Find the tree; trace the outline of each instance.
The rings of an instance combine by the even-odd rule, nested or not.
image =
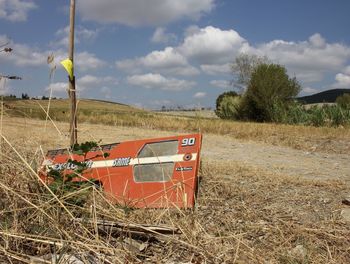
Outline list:
[[[29,97],[27,93],[22,93],[21,97],[24,101],[25,100],[29,99]]]
[[[276,113],[276,106],[282,111],[284,107],[287,107],[289,102],[301,91],[301,87],[296,78],[289,78],[285,67],[277,64],[269,63],[262,63],[254,68],[245,94],[244,95],[242,103],[242,110],[247,118],[256,121],[274,121],[274,113]]]
[[[243,93],[246,89],[250,81],[252,73],[257,66],[264,63],[268,63],[269,61],[267,57],[262,57],[255,55],[250,55],[243,53],[242,53],[236,57],[235,60],[231,66],[231,71],[234,77],[232,81],[230,82],[234,85],[233,86],[237,88],[239,92]]]
[[[337,105],[338,105],[342,108],[346,109],[350,109],[350,94],[348,93],[346,93],[342,95],[337,97],[336,100]]]
[[[241,97],[238,95],[234,96],[228,95],[229,96],[224,96],[220,103],[218,108],[215,112],[217,116],[223,119],[239,119],[240,117],[240,107]]]
[[[234,97],[238,95],[235,91],[227,91],[229,92],[225,92],[219,95],[216,100],[216,110],[218,110],[222,101],[224,98],[225,97],[229,96]]]

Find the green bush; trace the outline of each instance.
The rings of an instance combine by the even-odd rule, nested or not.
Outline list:
[[[225,97],[229,96],[234,97],[239,95],[234,91],[227,91],[229,92],[225,92],[219,95],[216,100],[216,110],[218,110],[221,103],[224,98]]]
[[[240,100],[241,102],[240,96],[225,96],[221,101],[221,102],[216,113],[220,118],[225,119],[239,119]]]
[[[263,63],[256,67],[253,72],[246,92],[243,98],[242,109],[244,116],[250,120],[253,120],[261,122],[268,122],[280,119],[281,117],[276,115],[276,106],[280,110],[286,111],[291,100],[294,97],[299,93],[301,87],[296,78],[289,78],[286,68],[280,65]]]
[[[342,126],[346,126],[350,124],[350,109],[345,109],[337,105],[312,106],[306,110],[305,106],[304,106],[297,102],[291,102],[286,106],[279,103],[275,103],[272,109],[273,119],[272,121],[277,123],[292,124],[297,124],[314,126],[318,127],[323,126],[331,126],[335,127]]]
[[[301,104],[297,102],[293,102],[289,104],[288,109],[287,121],[284,123],[293,124],[307,124],[309,117],[308,113],[305,110],[304,106]]]
[[[350,123],[350,109],[345,109],[338,105],[333,105],[335,106],[330,106],[326,107],[326,109],[330,125],[336,127],[343,125],[342,126],[346,125]]]
[[[326,124],[327,114],[324,107],[312,106],[311,108],[307,110],[307,112],[309,115],[307,124],[318,127],[323,126]]]
[[[236,116],[235,116],[239,102],[239,96],[236,92],[232,91],[228,91],[230,92],[225,92],[219,95],[216,100],[216,108],[215,112],[217,116],[223,119],[236,119]]]
[[[348,93],[343,94],[342,96],[338,96],[336,99],[336,101],[337,105],[344,109],[350,109],[350,94]]]

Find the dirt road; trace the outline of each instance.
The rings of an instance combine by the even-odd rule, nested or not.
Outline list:
[[[278,146],[269,145],[257,142],[238,140],[230,137],[211,135],[205,135],[203,145],[203,149],[202,154],[204,158],[215,160],[238,162],[248,166],[252,166],[276,173],[298,177],[304,177],[310,179],[338,179],[350,182],[350,155],[344,154],[334,154],[318,152],[308,152],[301,150],[296,150],[291,148]]]
[[[270,145],[258,142],[238,140],[231,136],[221,136],[209,134],[204,134],[203,140],[202,157],[205,160],[238,163],[242,165],[253,167],[274,173],[296,177],[303,177],[309,179],[318,179],[322,180],[335,179],[350,183],[350,154],[336,154],[320,152],[308,152],[281,146]],[[5,118],[2,129],[3,135],[11,141],[18,142],[25,142],[26,145],[34,147],[42,146],[43,150],[64,147],[68,142],[67,136],[59,135],[56,128],[52,124],[48,124],[45,133],[44,126],[44,121],[16,118]],[[79,136],[81,141],[88,140],[102,140],[103,143],[110,143],[119,141],[170,135],[179,134],[178,132],[170,132],[133,128],[117,127],[100,125],[80,124],[79,129]],[[63,123],[57,123],[57,128],[62,131],[67,131],[67,124]]]

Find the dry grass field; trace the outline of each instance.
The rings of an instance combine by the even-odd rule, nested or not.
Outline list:
[[[105,200],[102,192],[91,186],[90,202],[83,208],[65,207],[64,202],[51,194],[39,182],[36,172],[44,153],[49,149],[67,147],[69,142],[67,136],[68,124],[60,121],[53,122],[13,116],[9,107],[2,117],[0,151],[0,263],[69,263],[76,258],[82,259],[80,263],[295,263],[350,263],[350,223],[340,214],[350,207],[342,204],[342,198],[350,195],[350,132],[349,128],[325,128],[232,122],[206,118],[159,115],[142,111],[130,113],[130,118],[99,112],[101,115],[80,116],[79,131],[79,142],[90,140],[111,143],[126,140],[178,134],[195,131],[203,132],[202,164],[200,174],[201,180],[195,210],[160,209],[154,210],[137,210],[117,207]],[[147,224],[168,226],[180,230],[181,234],[163,235],[157,234],[139,235],[126,231],[112,232],[100,230],[95,222],[102,219],[134,225]],[[73,221],[77,217],[94,220],[92,224]]]

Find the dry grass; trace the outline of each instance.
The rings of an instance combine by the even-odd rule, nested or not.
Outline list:
[[[341,196],[346,193],[349,186],[339,181],[308,181],[272,174],[236,164],[220,163],[203,160],[201,175],[202,179],[195,211],[171,210],[125,210],[109,204],[98,190],[92,189],[89,205],[82,208],[65,207],[59,204],[55,198],[47,192],[31,169],[23,164],[12,148],[4,144],[1,158],[0,203],[0,261],[11,263],[22,262],[29,263],[28,256],[54,254],[93,257],[95,263],[177,263],[181,262],[206,263],[348,263],[350,259],[350,227],[339,218]],[[147,247],[142,253],[128,248],[121,242],[132,234],[106,234],[82,223],[74,222],[72,216],[93,219],[105,219],[130,223],[166,224],[178,228],[182,231],[182,235],[171,237],[165,242],[142,238]],[[27,153],[27,159],[35,154],[17,145],[19,153]],[[302,247],[302,253],[298,254],[294,252],[296,247]]]
[[[64,199],[53,196],[39,181],[36,171],[46,149],[66,146],[68,141],[63,132],[59,134],[51,124],[44,131],[44,122],[27,119],[5,117],[1,142],[0,161],[0,263],[30,263],[30,256],[65,256],[74,255],[82,258],[86,264],[90,258],[95,263],[280,263],[350,263],[350,226],[340,218],[341,199],[349,190],[349,183],[335,180],[313,181],[291,177],[232,162],[220,162],[203,159],[200,173],[201,181],[197,202],[197,207],[194,211],[178,210],[133,210],[129,208],[120,208],[109,203],[100,191],[92,187],[89,203],[83,208],[67,206]],[[144,128],[158,128],[168,130],[177,126],[177,131],[199,130],[228,135],[247,140],[253,140],[305,149],[320,141],[324,144],[322,151],[341,153],[349,153],[348,145],[337,147],[338,142],[345,142],[349,134],[349,129],[309,128],[268,124],[236,123],[203,119],[187,119],[163,117],[146,120],[141,126],[123,131],[123,127],[94,126],[94,134],[87,125],[80,128],[81,140],[98,140],[102,138],[105,144],[130,138],[132,134],[144,137],[169,134],[169,132],[154,130],[144,130]],[[104,219],[134,224],[165,224],[180,229],[183,233],[160,240],[150,237],[135,237],[129,233],[106,233],[85,223],[73,221],[75,217],[90,219]],[[145,244],[145,249],[140,251],[126,245],[124,241],[132,237]],[[67,124],[56,122],[59,131],[67,131]]]
[[[199,131],[203,133],[210,133],[220,135],[228,135],[238,139],[259,141],[269,144],[286,146],[307,151],[313,150],[317,146],[318,151],[337,153],[350,153],[350,127],[340,127],[336,128],[328,127],[319,127],[273,124],[266,124],[246,122],[236,122],[204,117],[200,112],[194,116],[175,116],[152,112],[143,111],[123,105],[111,104],[100,102],[81,100],[78,105],[79,110],[78,115],[79,123],[101,124],[122,127],[131,127],[171,131],[186,132]],[[47,101],[37,100],[6,101],[4,116],[19,116],[35,118],[46,119],[46,114],[41,108],[39,104],[43,104],[43,109],[47,107]],[[68,102],[63,100],[52,100],[50,114],[52,119],[56,121],[65,121],[69,119]]]

